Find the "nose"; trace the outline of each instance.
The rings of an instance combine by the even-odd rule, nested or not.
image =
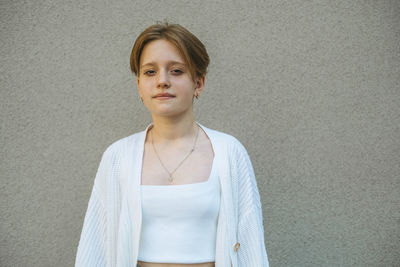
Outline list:
[[[160,70],[158,76],[157,87],[160,88],[168,88],[170,87],[170,83],[168,73],[166,70]]]

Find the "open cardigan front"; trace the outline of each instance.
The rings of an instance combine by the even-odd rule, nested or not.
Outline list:
[[[96,175],[83,225],[75,262],[76,267],[104,266],[109,267],[135,267],[137,262],[142,219],[141,199],[140,197],[142,164],[146,134],[152,124],[148,124],[145,130],[123,138],[110,145],[103,154]],[[221,188],[221,201],[217,229],[215,263],[215,267],[269,267],[264,240],[264,234],[261,203],[253,168],[248,153],[242,144],[233,136],[206,127],[196,122],[204,131],[211,141],[215,156]]]

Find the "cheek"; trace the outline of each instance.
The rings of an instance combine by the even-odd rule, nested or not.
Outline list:
[[[147,90],[153,86],[154,84],[154,82],[150,79],[141,79],[139,84],[138,85],[139,90]]]
[[[193,82],[189,79],[176,79],[173,84],[173,87],[175,84],[175,87],[179,88],[183,90],[183,89],[188,90],[194,90],[195,86]]]

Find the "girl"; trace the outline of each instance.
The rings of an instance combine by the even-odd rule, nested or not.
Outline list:
[[[110,145],[103,154],[95,179],[85,218],[77,253],[75,266],[85,266],[196,267],[268,267],[268,262],[264,240],[261,203],[252,165],[246,149],[235,137],[206,127],[194,120],[193,107],[194,98],[198,99],[203,91],[209,58],[206,49],[200,40],[181,25],[164,23],[152,25],[139,35],[133,47],[130,62],[132,71],[137,77],[138,92],[144,104],[151,114],[152,122],[145,130],[121,139]]]

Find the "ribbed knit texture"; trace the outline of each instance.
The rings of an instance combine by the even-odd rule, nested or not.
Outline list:
[[[137,260],[142,216],[141,212],[140,181],[145,138],[149,125],[146,130],[121,139],[110,145],[103,154],[95,179],[83,226],[75,263],[76,267],[104,266],[111,267],[135,267]],[[214,150],[221,187],[221,202],[218,222],[215,261],[216,267],[269,267],[264,240],[264,234],[261,203],[253,168],[248,154],[243,145],[233,136],[207,128],[197,122],[210,139]],[[238,251],[234,251],[234,246],[237,242],[241,243]]]
[[[250,159],[246,150],[240,142],[238,142],[235,148],[236,152],[235,162],[236,172],[233,171],[234,175],[239,174],[238,180],[239,186],[239,212],[238,235],[238,239],[241,244],[238,260],[239,260],[239,266],[268,266],[266,251],[264,240],[259,238],[260,236],[264,236],[262,213],[262,209],[260,199],[253,168]]]

